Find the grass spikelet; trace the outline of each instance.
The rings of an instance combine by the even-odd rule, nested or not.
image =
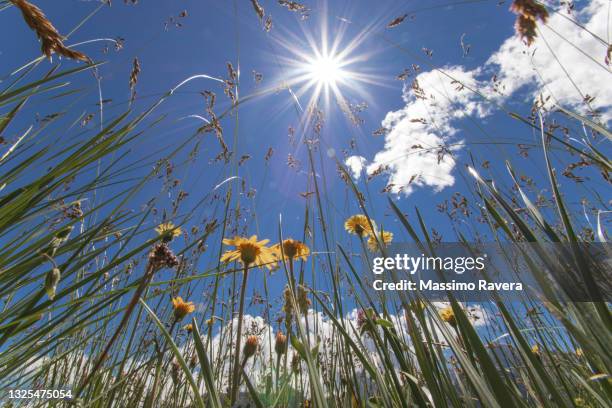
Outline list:
[[[514,0],[510,8],[511,11],[518,15],[515,24],[515,30],[518,36],[529,46],[534,42],[536,37],[537,37],[536,26],[538,20],[545,24],[548,18],[548,12],[543,5],[533,0]]]
[[[133,59],[132,68],[129,79],[130,97],[130,105],[135,100],[136,96],[136,89],[135,89],[141,69],[140,63],[137,57]]]
[[[67,58],[87,62],[91,62],[90,58],[78,51],[66,47],[63,42],[64,39],[45,15],[42,10],[33,4],[25,0],[11,0],[11,3],[17,7],[21,12],[24,20],[29,27],[34,30],[41,43],[41,51],[47,58],[51,58],[52,54],[56,53]]]
[[[259,3],[257,0],[251,0],[251,3],[254,9],[260,20],[261,21],[263,21],[264,15],[264,9]]]

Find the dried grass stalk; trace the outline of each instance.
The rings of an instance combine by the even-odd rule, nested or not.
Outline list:
[[[254,9],[260,20],[263,20],[264,14],[264,10],[257,0],[251,0],[252,5]]]
[[[53,25],[44,14],[41,9],[25,0],[11,0],[11,3],[18,8],[19,8],[27,25],[36,32],[37,37],[41,40],[41,50],[44,55],[50,58],[53,52],[70,59],[78,60],[87,62],[91,62],[90,58],[84,54],[66,47],[63,43],[64,39]]]
[[[129,85],[131,97],[130,95],[130,105],[135,100],[136,96],[136,92],[135,87],[138,81],[138,77],[141,71],[141,69],[139,61],[137,57],[133,59],[133,63],[132,70],[130,74]]]
[[[514,0],[510,8],[511,11],[518,15],[515,24],[515,30],[518,36],[525,41],[528,46],[534,42],[537,35],[536,30],[536,21],[539,19],[542,23],[546,23],[549,15],[545,7],[533,0]]]

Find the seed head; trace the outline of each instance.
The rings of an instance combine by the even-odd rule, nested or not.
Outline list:
[[[549,16],[545,7],[533,0],[514,0],[510,8],[511,11],[518,15],[515,24],[515,30],[518,36],[525,41],[528,46],[534,42],[537,35],[536,28],[536,21],[539,20],[545,24]]]
[[[301,361],[299,355],[296,353],[295,352],[292,356],[291,365],[292,372],[297,374],[298,373],[300,369]]]
[[[45,281],[45,291],[48,295],[49,299],[54,300],[56,293],[57,286],[59,282],[61,277],[61,273],[59,268],[54,267],[47,273]]]
[[[310,299],[309,300],[308,295],[306,287],[302,285],[298,285],[298,295],[297,299],[298,305],[302,314],[306,314],[308,310],[312,303]]]
[[[179,262],[177,258],[169,247],[166,243],[157,243],[152,250],[149,255],[149,262],[153,270],[158,270],[164,268],[173,268],[178,266]]]
[[[42,11],[41,9],[25,0],[11,0],[11,3],[21,11],[23,18],[27,25],[34,31],[41,42],[41,51],[49,59],[54,52],[67,58],[88,62],[92,61],[84,54],[66,47],[63,43],[64,39]]]

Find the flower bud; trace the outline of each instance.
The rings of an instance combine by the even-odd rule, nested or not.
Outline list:
[[[193,354],[190,359],[189,364],[189,366],[192,370],[196,366],[198,361],[197,358],[196,354]]]
[[[299,355],[296,353],[294,353],[292,357],[291,364],[291,368],[293,372],[297,374],[298,373],[300,369],[301,361]]]
[[[245,360],[249,358],[254,355],[257,350],[258,344],[258,337],[254,335],[250,335],[252,336],[248,336],[244,345],[243,351],[244,357]]]
[[[60,269],[55,267],[47,273],[45,281],[45,286],[44,288],[50,300],[54,300],[56,293],[57,286],[60,280],[61,276]]]
[[[311,305],[311,301],[308,297],[308,293],[306,287],[302,285],[298,285],[298,291],[297,302],[299,307],[302,314],[307,314],[308,310],[309,309]]]
[[[287,336],[283,334],[283,333],[279,331],[276,336],[275,347],[275,352],[279,355],[286,353],[287,349]]]

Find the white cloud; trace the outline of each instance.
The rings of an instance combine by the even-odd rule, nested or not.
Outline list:
[[[244,337],[253,334],[258,336],[260,346],[257,353],[247,364],[247,371],[255,383],[262,382],[270,367],[276,360],[274,346],[276,331],[260,316],[245,315],[243,323]],[[310,340],[309,349],[319,344],[319,354],[320,358],[331,363],[337,351],[335,342],[339,335],[334,323],[321,312],[310,309],[306,316],[300,316],[301,325],[307,330],[307,336]],[[219,378],[222,389],[227,387],[230,367],[229,352],[235,348],[234,344],[229,342],[230,331],[234,334],[230,337],[235,338],[238,319],[235,318],[223,328],[223,334],[217,333],[212,340],[212,352],[209,357],[211,361],[218,361],[219,356],[228,363],[224,365]],[[371,337],[358,334],[358,309],[353,309],[341,319],[348,333],[352,339],[375,367],[383,368],[383,364],[376,346]],[[469,318],[473,325],[478,328],[490,323],[492,317],[490,313],[481,306],[475,304],[465,308]],[[394,325],[400,337],[407,345],[411,344],[408,326],[404,314],[390,315],[390,320]],[[432,322],[428,322],[428,331],[436,333],[436,338],[445,343],[443,333],[438,327],[434,327]],[[435,313],[439,309],[449,305],[445,302],[432,302],[433,309],[429,309],[428,313]],[[362,369],[355,355],[357,373],[361,373]],[[302,362],[302,372],[307,373],[305,362]],[[289,362],[294,351],[290,346]],[[303,381],[308,382],[307,374],[303,374]],[[192,349],[191,340],[185,348]]]
[[[366,162],[365,157],[356,155],[347,158],[344,164],[351,170],[352,176],[355,180],[359,180]]]
[[[417,187],[428,187],[439,191],[454,184],[453,170],[456,165],[450,153],[462,148],[462,140],[456,136],[459,130],[457,121],[467,115],[483,118],[494,112],[496,103],[503,103],[520,90],[526,90],[534,100],[541,94],[548,108],[555,103],[588,114],[589,108],[582,99],[588,95],[595,98],[590,105],[602,113],[601,121],[608,122],[612,117],[612,87],[602,85],[609,82],[609,72],[604,61],[607,46],[593,35],[607,39],[607,0],[592,0],[580,11],[569,17],[579,20],[586,30],[568,20],[564,10],[552,14],[546,26],[539,25],[541,34],[529,49],[515,36],[507,39],[482,67],[468,71],[463,66],[447,66],[438,71],[423,72],[416,76],[416,81],[403,89],[404,108],[388,113],[381,124],[388,130],[383,149],[376,154],[367,168],[367,174],[382,172],[387,174],[391,192],[408,195]],[[472,90],[486,97],[487,101]]]
[[[259,342],[258,352],[246,363],[245,369],[253,383],[259,385],[264,384],[276,362],[274,347],[276,332],[270,324],[261,316],[244,315],[243,324],[243,338],[241,350],[248,335],[257,335]],[[230,371],[232,362],[231,353],[235,348],[235,343],[230,341],[230,337],[235,339],[237,330],[238,319],[234,318],[212,337],[212,343],[208,345],[206,335],[202,335],[208,356],[216,371],[216,384],[220,392],[226,392],[229,386]],[[337,357],[339,333],[333,322],[322,313],[310,309],[306,316],[300,316],[301,326],[307,329],[310,349],[319,343],[319,357],[330,366]],[[374,341],[368,334],[360,335],[358,331],[359,314],[357,309],[353,309],[340,319],[354,343],[358,345],[371,364],[383,371],[385,367]],[[90,361],[88,355],[78,351],[69,354],[70,368],[65,372],[66,384],[75,386],[86,371]],[[144,376],[145,395],[149,393],[155,382],[156,366],[150,364],[151,355],[143,355],[136,358],[129,357],[124,367],[142,367],[138,372]],[[176,369],[169,365],[166,372],[160,379],[157,398],[162,401],[172,397],[174,392],[173,371],[184,381],[184,375],[180,368]],[[197,360],[194,340],[182,329],[175,341],[182,356],[188,365]],[[464,306],[470,320],[476,328],[489,325],[495,316],[478,304],[468,306]],[[57,365],[65,362],[54,362],[48,357],[41,356],[29,360],[21,374],[27,376],[39,374],[44,365],[48,370],[55,370]],[[405,316],[401,313],[389,317],[402,341],[411,347],[410,335]],[[428,331],[442,344],[446,344],[445,333],[427,318]],[[372,381],[364,370],[358,358],[353,353],[356,375],[363,375],[363,381]],[[193,367],[194,378],[198,379],[198,386],[203,395],[207,392],[205,382],[197,375],[201,367],[196,363]],[[308,372],[305,362],[301,362],[302,367],[300,379],[303,383],[303,389],[308,389]],[[442,302],[432,302],[432,308],[428,308],[426,313],[433,313],[449,304]],[[295,350],[289,346],[289,363]],[[244,385],[241,389],[242,395],[246,395],[247,391]],[[399,371],[399,364],[393,359],[393,363]],[[167,347],[168,355],[173,355]],[[337,373],[340,382],[340,369]],[[412,364],[418,364],[415,359]]]
[[[603,85],[610,81],[610,72],[603,61],[608,47],[595,37],[606,39],[608,23],[608,0],[593,0],[574,16],[568,15],[564,9],[552,15],[547,25],[539,25],[542,34],[528,50],[517,37],[508,38],[486,64],[499,71],[498,78],[505,87],[505,95],[510,95],[526,85],[535,85],[532,89],[532,95],[537,96],[540,92],[545,97],[550,96],[549,105],[556,103],[588,114],[588,107],[582,99],[587,95],[595,98],[592,104],[593,108],[601,108],[603,115],[602,120],[607,121],[611,119],[612,87]],[[569,19],[576,19],[584,25],[585,29],[579,27]]]

